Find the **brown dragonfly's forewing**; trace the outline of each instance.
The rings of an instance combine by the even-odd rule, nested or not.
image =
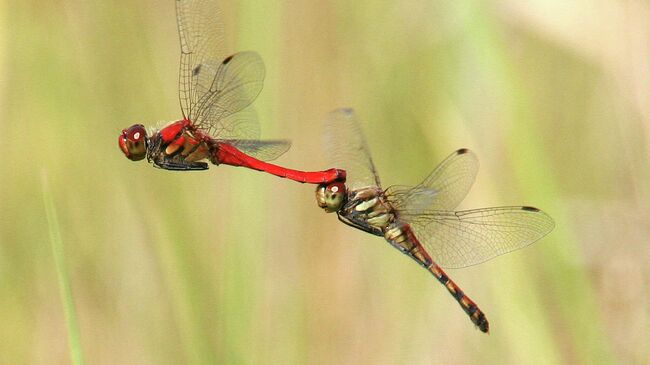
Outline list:
[[[538,209],[530,207],[500,207],[476,209],[458,212],[454,210],[467,194],[475,179],[478,169],[478,161],[475,155],[467,149],[460,149],[450,155],[420,184],[414,187],[392,187],[386,190],[387,198],[395,209],[400,220],[409,224],[424,247],[436,263],[445,268],[458,268],[474,265],[526,246],[541,238],[553,229],[554,223],[550,216]]]
[[[324,144],[331,164],[347,171],[347,179],[346,183],[349,190],[355,190],[370,187],[380,187],[380,181],[361,127],[352,109],[345,108],[336,110],[330,113],[325,123]]]
[[[386,195],[396,209],[412,215],[431,210],[453,210],[458,206],[468,193],[477,175],[479,164],[476,155],[468,149],[460,149],[455,151],[439,164],[423,182],[414,187],[400,186],[391,186],[386,191]]]

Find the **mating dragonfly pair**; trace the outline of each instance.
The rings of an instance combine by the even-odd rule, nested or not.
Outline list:
[[[430,272],[448,290],[479,329],[488,333],[490,325],[483,312],[447,275],[441,268],[459,268],[474,265],[529,245],[550,232],[554,226],[553,220],[539,209],[525,206],[487,208],[459,211],[454,211],[466,195],[474,181],[478,170],[478,159],[468,149],[459,149],[446,158],[423,182],[414,187],[394,186],[383,189],[360,127],[351,109],[341,109],[331,113],[326,124],[327,150],[337,168],[312,172],[293,170],[269,163],[287,151],[291,143],[283,140],[259,140],[259,123],[250,105],[261,91],[265,72],[263,62],[256,52],[244,52],[228,55],[223,50],[223,36],[217,5],[211,0],[176,0],[176,6],[181,45],[179,95],[183,118],[161,129],[148,132],[143,125],[137,124],[125,129],[119,137],[119,147],[128,158],[135,161],[145,159],[162,169],[186,171],[208,169],[208,163],[246,167],[304,183],[317,184],[316,201],[327,212],[335,212],[343,223],[371,234],[383,237],[393,246]]]

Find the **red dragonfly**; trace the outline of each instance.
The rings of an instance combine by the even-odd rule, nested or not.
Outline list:
[[[345,180],[345,171],[336,169],[314,172],[306,172],[289,169],[265,162],[276,159],[290,148],[290,142],[282,140],[259,141],[259,124],[255,113],[250,106],[262,89],[265,72],[264,65],[259,55],[254,52],[242,52],[227,56],[223,49],[223,27],[219,20],[219,11],[214,1],[204,0],[176,0],[176,8],[181,50],[179,78],[179,96],[183,118],[170,124],[159,130],[151,130],[149,135],[143,125],[137,124],[123,130],[119,138],[119,147],[128,158],[135,161],[146,158],[157,167],[169,170],[204,170],[208,168],[206,160],[216,165],[223,164],[246,167],[304,183],[324,183]]]
[[[522,206],[499,207],[454,211],[468,192],[475,179],[478,169],[478,159],[469,149],[459,149],[446,158],[424,181],[415,187],[393,186],[383,190],[360,127],[351,109],[341,109],[332,113],[327,124],[327,146],[332,157],[347,171],[349,178],[346,182],[325,183],[318,186],[316,192],[317,204],[327,212],[336,212],[340,220],[347,225],[384,238],[393,246],[430,272],[439,282],[443,284],[478,328],[483,332],[489,332],[489,323],[485,315],[478,307],[449,277],[441,268],[460,268],[482,263],[495,257],[530,245],[550,232],[555,227],[552,218],[537,208]]]

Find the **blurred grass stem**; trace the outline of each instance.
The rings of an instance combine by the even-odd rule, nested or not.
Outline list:
[[[65,320],[68,333],[68,339],[71,359],[73,364],[78,365],[84,364],[79,332],[78,322],[74,303],[72,290],[66,268],[65,255],[53,198],[49,186],[46,169],[42,170],[42,188],[43,198],[49,231],[51,246],[56,268],[61,299],[64,310]]]

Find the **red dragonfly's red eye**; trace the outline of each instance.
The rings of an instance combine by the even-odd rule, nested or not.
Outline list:
[[[119,146],[127,158],[135,161],[140,160],[146,157],[147,139],[146,131],[142,125],[136,124],[122,131],[122,134],[118,137]]]
[[[137,142],[141,140],[146,137],[146,131],[143,125],[137,124],[128,128],[125,132],[126,138],[131,141],[133,142]]]
[[[146,131],[143,125],[138,124],[130,127],[127,131],[127,138],[132,141],[135,142],[142,140],[146,135]]]

